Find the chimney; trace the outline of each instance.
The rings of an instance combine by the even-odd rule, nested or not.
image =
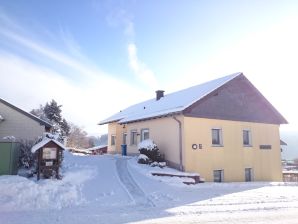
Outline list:
[[[160,98],[164,97],[164,91],[162,90],[157,90],[156,93],[156,101],[160,100]]]

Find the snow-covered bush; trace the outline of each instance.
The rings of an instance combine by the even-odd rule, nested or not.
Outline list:
[[[145,155],[144,154],[140,154],[138,157],[138,163],[143,164],[149,164],[150,163],[150,159]]]
[[[150,138],[139,143],[138,148],[140,154],[143,154],[147,156],[150,160],[159,162],[163,162],[164,160],[164,159],[161,155],[159,151],[159,149],[155,143]]]
[[[20,146],[19,163],[19,167],[27,168],[27,169],[31,168],[34,164],[35,159],[33,153],[31,151],[32,146],[36,143],[34,141],[26,140],[21,140],[20,142]]]

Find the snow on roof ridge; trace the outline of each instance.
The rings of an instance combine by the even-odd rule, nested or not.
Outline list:
[[[52,141],[62,148],[62,149],[66,150],[66,147],[58,141],[57,140],[45,137],[42,141],[36,144],[31,148],[31,152],[34,153],[39,149],[45,145],[49,142]]]
[[[122,123],[135,121],[158,116],[167,115],[167,114],[180,112],[220,87],[242,74],[242,72],[238,72],[232,74],[203,83],[174,92],[167,94],[159,100],[157,100],[154,98],[138,103],[128,107],[122,111],[115,114],[100,122],[99,124],[104,124],[117,121],[117,122]]]

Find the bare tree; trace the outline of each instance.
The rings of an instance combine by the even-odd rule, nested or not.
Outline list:
[[[70,129],[69,134],[67,138],[67,147],[74,148],[89,148],[90,146],[89,139],[87,135],[87,132],[83,130],[83,128],[76,125],[72,123],[70,123]]]

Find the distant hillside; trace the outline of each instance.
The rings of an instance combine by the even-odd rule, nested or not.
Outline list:
[[[297,158],[298,158],[298,132],[281,132],[280,134],[283,141],[287,143],[287,146],[282,146],[283,150],[282,154],[282,158],[285,159],[291,160]]]

